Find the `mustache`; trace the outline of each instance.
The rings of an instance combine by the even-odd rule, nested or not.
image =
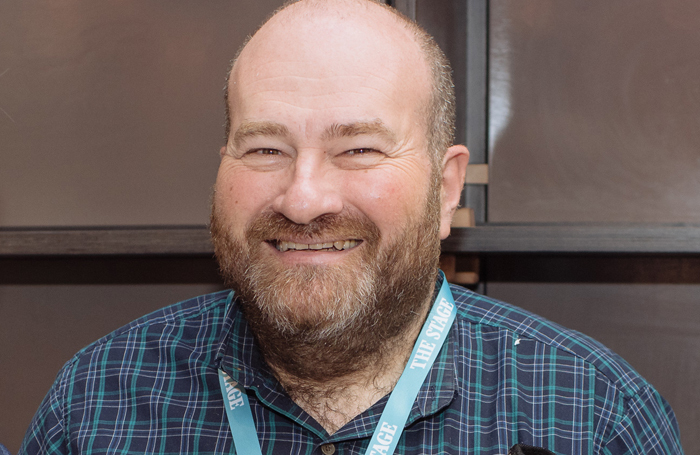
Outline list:
[[[246,233],[247,241],[273,241],[291,237],[305,239],[331,238],[346,239],[360,239],[371,242],[377,242],[380,237],[379,227],[364,215],[351,213],[325,214],[314,219],[307,224],[301,224],[295,223],[280,213],[268,211],[262,214],[250,223]]]

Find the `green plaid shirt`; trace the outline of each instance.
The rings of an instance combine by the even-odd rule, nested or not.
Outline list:
[[[80,351],[61,371],[37,413],[27,433],[19,454],[132,454],[235,453],[216,373],[220,365],[236,381],[246,386],[263,454],[364,454],[386,402],[385,397],[331,436],[288,397],[263,361],[247,325],[235,302],[227,308],[228,292],[218,292],[173,305],[129,324]],[[517,308],[452,285],[459,315],[446,342],[416,399],[397,448],[396,454],[505,454],[515,442],[544,447],[559,454],[682,454],[675,414],[661,396],[622,359],[593,340]]]

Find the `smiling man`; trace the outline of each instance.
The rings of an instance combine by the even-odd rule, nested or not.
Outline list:
[[[437,270],[441,238],[446,238],[460,195],[468,159],[466,147],[452,144],[454,101],[449,66],[431,38],[414,24],[383,5],[364,0],[306,0],[289,5],[271,18],[246,44],[232,66],[227,87],[227,142],[222,148],[211,219],[212,238],[222,274],[231,291],[198,297],[142,318],[82,350],[63,368],[28,431],[21,453],[233,453],[372,454],[505,454],[516,443],[538,446],[563,454],[681,453],[675,416],[660,395],[621,359],[592,340],[516,308],[447,284]]]
[[[434,106],[431,87],[435,79],[445,78],[443,61],[436,61],[433,75],[424,52],[416,43],[416,29],[398,25],[396,16],[374,5],[355,2],[333,5],[319,2],[295,5],[273,19],[254,36],[238,57],[229,77],[229,141],[221,151],[222,160],[217,180],[212,221],[213,240],[224,275],[240,297],[240,305],[270,363],[288,394],[331,433],[389,392],[400,374],[427,312],[436,276],[440,232],[447,236],[452,214],[458,202],[468,156],[465,148],[427,137],[438,115],[449,115],[450,106]]]

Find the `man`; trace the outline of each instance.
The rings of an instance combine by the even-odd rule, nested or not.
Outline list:
[[[449,66],[425,32],[382,5],[364,0],[307,1],[291,4],[272,17],[243,48],[230,71],[227,96],[228,140],[222,150],[212,209],[212,237],[223,276],[233,290],[195,298],[137,320],[81,351],[63,368],[29,429],[20,453],[233,453],[297,453],[506,454],[515,443],[537,446],[562,454],[681,453],[675,416],[656,391],[619,358],[595,342],[521,310],[453,286],[451,293],[437,270],[441,238],[447,237],[464,179],[469,152],[462,146],[451,146],[454,112]]]

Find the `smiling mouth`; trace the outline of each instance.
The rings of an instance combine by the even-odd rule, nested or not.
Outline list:
[[[298,243],[278,240],[270,242],[279,252],[312,250],[317,251],[340,251],[352,249],[361,243],[361,240],[352,239],[350,240],[342,240],[331,242],[315,243],[311,244],[303,243]]]

